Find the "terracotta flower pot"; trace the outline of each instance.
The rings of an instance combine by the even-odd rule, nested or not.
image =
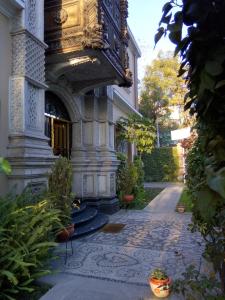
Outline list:
[[[133,201],[134,199],[134,195],[124,195],[123,197],[123,201],[127,203],[129,203]]]
[[[164,280],[160,280],[153,278],[149,278],[149,283],[152,290],[152,291],[156,297],[161,298],[165,298],[169,296],[171,289],[171,280],[172,279],[168,278]]]
[[[69,233],[69,236],[72,236],[74,232],[75,228],[75,226],[74,228],[75,224],[70,224],[70,225],[66,227],[66,229]]]
[[[185,211],[185,206],[183,205],[178,205],[177,208],[177,212],[182,213],[186,212]]]
[[[64,242],[68,241],[71,236],[73,235],[74,231],[74,224],[72,224],[63,229],[57,234],[56,238],[58,242]]]

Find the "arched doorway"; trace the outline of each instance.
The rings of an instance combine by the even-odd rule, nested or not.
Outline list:
[[[59,97],[53,93],[48,90],[45,95],[45,135],[50,139],[49,143],[53,150],[54,155],[58,156],[60,155],[65,157],[70,158],[71,153],[72,141],[72,124],[67,110],[65,106]]]

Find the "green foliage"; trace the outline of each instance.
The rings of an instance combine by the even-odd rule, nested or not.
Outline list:
[[[145,177],[145,181],[149,182],[154,181],[170,181],[168,182],[178,181],[179,165],[179,160],[178,151],[176,147],[166,147],[162,148],[155,148],[151,154],[144,154],[143,157],[144,169]]]
[[[7,160],[3,159],[5,158],[0,157],[0,173],[4,173],[8,175],[11,173],[11,167]]]
[[[72,208],[73,195],[72,194],[72,168],[71,163],[68,159],[64,157],[59,157],[56,161],[52,168],[51,173],[49,177],[49,199],[52,207],[61,211],[61,216],[60,216],[62,224],[66,226],[70,223]]]
[[[129,195],[134,193],[135,188],[137,184],[138,178],[138,171],[137,169],[133,163],[126,163],[124,167],[121,170],[119,174],[119,179],[117,180],[118,184],[118,190],[124,195]]]
[[[129,209],[140,210],[144,209],[163,189],[157,188],[145,189],[142,187],[140,187],[136,189],[135,194],[135,199],[129,205]]]
[[[179,280],[175,280],[174,284],[173,285],[173,292],[181,294],[186,297],[184,298],[187,300],[198,300],[202,299],[207,300],[224,300],[224,298],[221,292],[220,288],[220,284],[216,278],[215,279],[215,274],[208,275],[206,274],[202,274],[197,270],[196,270],[194,266],[190,265],[182,275],[183,276]]]
[[[158,280],[163,280],[168,279],[168,276],[165,271],[157,268],[158,269],[154,269],[151,273],[150,277]]]
[[[187,166],[187,185],[189,190],[193,196],[194,198],[195,196],[195,191],[200,189],[206,184],[205,163],[205,157],[204,148],[200,139],[200,138],[195,141],[195,142],[193,146],[188,153],[186,160]]]
[[[118,125],[121,129],[120,132],[119,139],[128,141],[135,144],[139,153],[151,153],[152,150],[154,146],[156,134],[155,136],[155,128],[150,120],[146,118],[133,114],[134,115],[131,115],[127,118],[122,118],[118,121]]]
[[[116,177],[116,183],[117,195],[121,194],[120,193],[120,186],[122,178],[123,170],[125,167],[127,163],[127,156],[125,154],[118,152],[117,155],[117,159],[118,159],[120,163],[117,170]]]
[[[186,188],[185,188],[182,193],[178,203],[178,205],[184,205],[185,209],[185,212],[192,212],[193,204],[192,197],[190,191]]]
[[[54,239],[55,237],[53,231],[60,227],[59,216],[59,210],[49,209],[48,201],[44,200],[34,204],[23,206],[23,195],[26,198],[25,194],[18,196],[14,196],[10,195],[0,199],[0,299],[15,299],[19,293],[30,293],[34,291],[33,284],[35,280],[42,276],[50,273],[46,263],[51,254],[50,250],[56,246]]]
[[[210,131],[203,127],[199,127],[199,137],[188,154],[187,158],[188,166],[187,164],[188,179],[187,181],[188,187],[192,195],[193,203],[193,224],[192,229],[193,231],[197,230],[201,232],[206,241],[206,246],[204,254],[204,257],[213,263],[215,271],[219,273],[222,280],[225,267],[224,262],[225,244],[225,240],[223,228],[224,228],[225,212],[225,200],[223,191],[224,187],[223,168],[218,168],[218,158],[221,154],[221,152],[212,151],[212,147],[217,147],[220,139],[217,140],[218,143],[212,140],[210,144],[206,142],[209,137],[210,139]],[[206,143],[208,146],[207,152],[205,147]],[[207,138],[206,132],[209,134]]]
[[[143,188],[144,184],[144,165],[142,159],[138,156],[137,155],[134,159],[134,165],[137,169],[138,177],[137,182],[137,186],[141,188]]]
[[[187,92],[187,89],[183,78],[178,78],[177,75],[179,68],[179,61],[177,57],[173,57],[173,53],[169,52],[160,52],[157,58],[153,61],[151,65],[147,66],[145,75],[144,80],[144,84],[142,92],[141,90],[140,106],[140,110],[143,115],[155,121],[160,118],[163,123],[163,121],[168,121],[168,116],[170,112],[169,106],[177,105],[183,107],[183,101],[184,97]]]
[[[171,0],[166,3],[163,9],[163,15],[161,21],[160,28],[156,37],[157,42],[163,34],[168,34],[170,39],[176,46],[176,54],[179,53],[182,61],[179,72],[180,76],[186,73],[189,92],[185,98],[185,106],[191,113],[195,113],[199,127],[199,142],[201,146],[201,159],[194,149],[197,159],[196,164],[194,154],[189,162],[191,165],[189,168],[194,176],[192,180],[190,172],[189,177],[190,190],[192,191],[195,198],[193,210],[194,212],[193,217],[194,224],[201,232],[207,241],[205,253],[205,257],[212,261],[215,271],[219,273],[224,297],[225,293],[225,232],[224,228],[225,212],[224,182],[225,150],[225,108],[224,104],[225,98],[225,28],[224,24],[225,6],[225,0],[212,1],[210,0],[205,1],[199,0],[179,1]],[[187,35],[185,36],[183,31],[184,25],[188,26]],[[200,170],[197,169],[200,164]]]
[[[123,202],[122,199],[125,194],[134,194],[135,200],[130,204],[130,208],[140,209],[146,206],[149,201],[148,197],[144,189],[144,178],[143,163],[140,157],[135,157],[134,163],[128,163],[127,158],[124,154],[118,152],[117,157],[119,161],[120,159],[120,164],[117,173],[117,194],[121,202],[121,206],[123,206]]]

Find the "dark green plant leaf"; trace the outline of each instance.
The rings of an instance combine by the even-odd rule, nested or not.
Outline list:
[[[0,270],[0,274],[6,276],[11,283],[13,283],[13,285],[17,285],[19,282],[15,275],[11,272],[7,270]]]
[[[173,7],[171,3],[170,2],[166,2],[168,3],[165,3],[162,9],[164,15],[167,15],[169,12]]]
[[[217,76],[221,74],[223,72],[223,68],[221,64],[219,62],[215,61],[208,61],[207,63],[206,61],[205,68],[206,72],[213,76]]]
[[[222,196],[225,200],[225,168],[223,168],[218,171],[219,172],[208,172],[208,174],[207,181],[210,188],[221,195],[221,198]]]
[[[216,85],[215,88],[218,89],[225,86],[225,80],[221,80],[223,81],[219,81]]]
[[[187,37],[182,40],[181,41],[177,46],[175,50],[175,51],[174,55],[176,56],[181,50],[181,52],[185,50],[186,50],[187,47],[190,41],[188,37]],[[181,69],[183,69],[182,67]]]
[[[5,158],[0,157],[0,173],[3,172],[7,174],[8,176],[11,172],[11,167],[7,160],[3,159]]]
[[[174,32],[170,32],[169,37],[169,38],[171,41],[173,43],[177,45],[180,43],[181,39],[181,31],[172,31]]]
[[[216,212],[216,203],[215,199],[219,197],[218,196],[208,188],[204,188],[206,189],[195,192],[198,199],[198,200],[196,204],[198,208],[200,214],[202,218],[205,222],[211,222],[212,218],[215,216]]]
[[[163,35],[164,33],[165,32],[163,27],[160,27],[158,30],[158,31],[155,36],[154,40],[155,44],[156,45]]]

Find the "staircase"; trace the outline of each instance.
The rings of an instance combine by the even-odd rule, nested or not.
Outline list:
[[[102,213],[98,212],[98,210],[92,206],[88,206],[84,203],[82,203],[80,207],[80,209],[74,209],[72,215],[72,221],[75,225],[75,229],[74,233],[71,238],[74,239],[86,234],[88,234],[97,230],[103,226],[107,223],[108,223],[108,216]]]

